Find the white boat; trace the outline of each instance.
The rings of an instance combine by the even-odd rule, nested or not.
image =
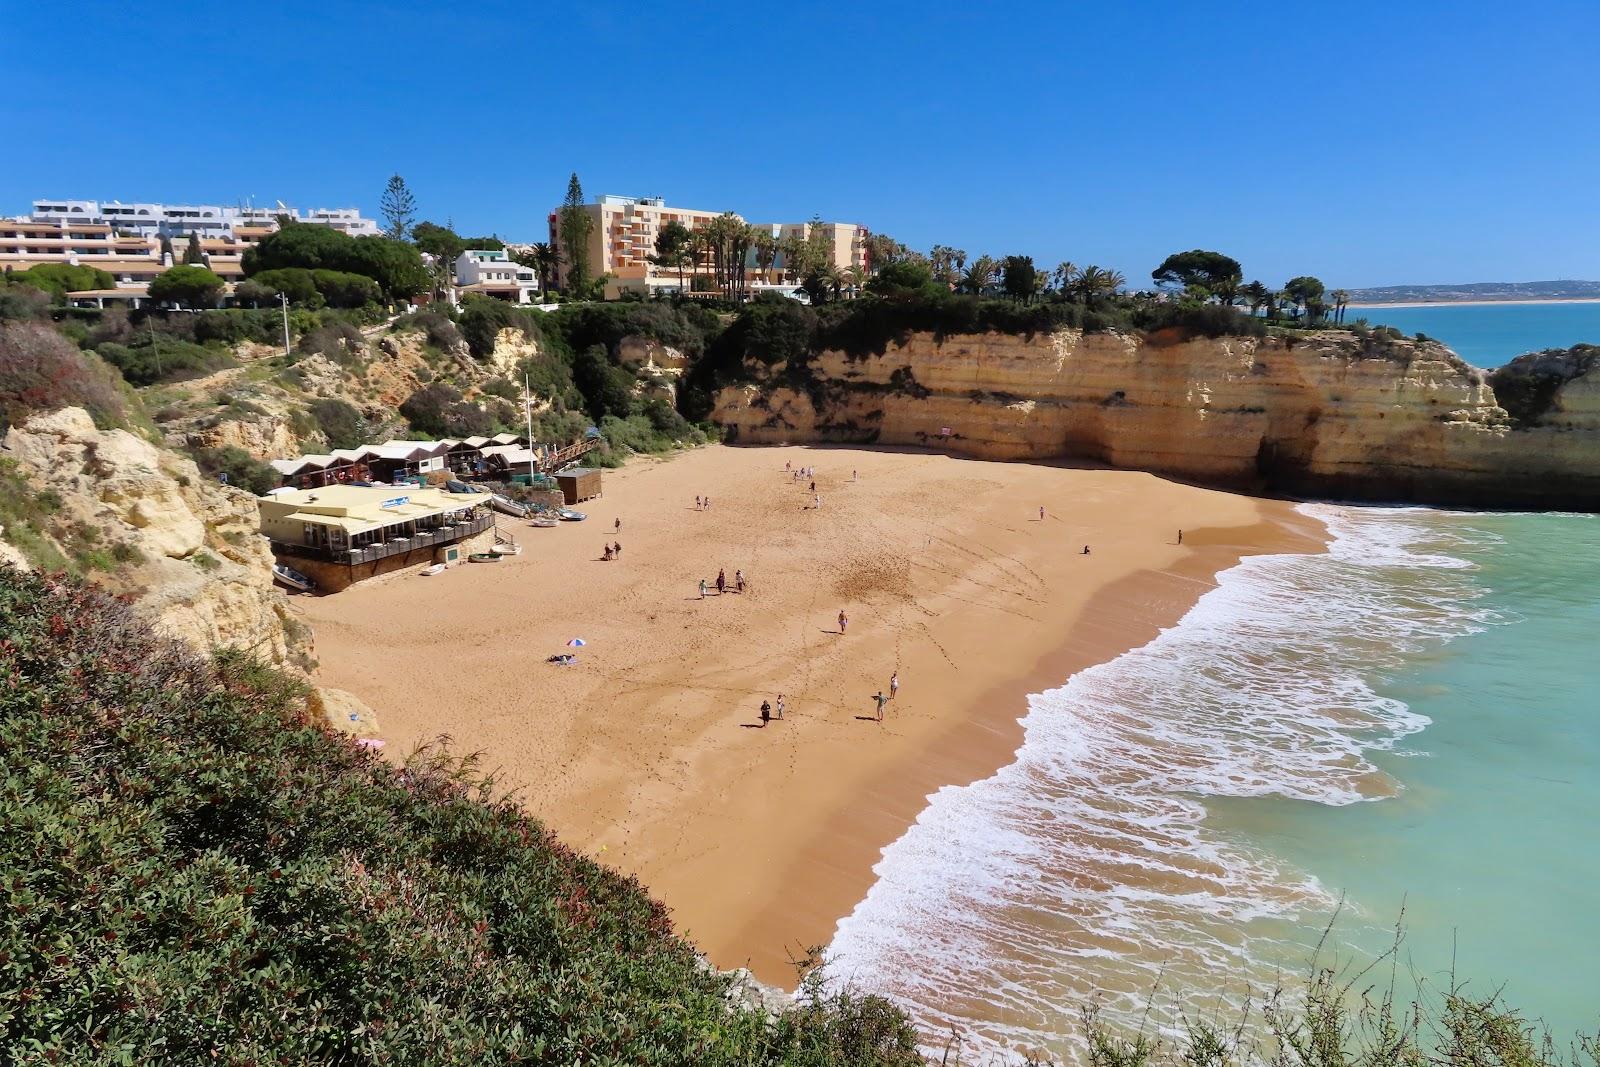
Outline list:
[[[509,543],[498,543],[490,550],[498,555],[505,556],[509,555],[513,556],[521,554],[521,546],[513,542]]]
[[[493,508],[501,513],[520,518],[528,516],[528,507],[499,494],[491,494],[490,503]]]
[[[568,522],[584,521],[587,517],[585,513],[568,508],[563,508],[558,513],[560,521],[570,521]]]
[[[316,588],[315,582],[305,575],[281,563],[275,563],[272,569],[275,580],[297,592],[312,593]]]
[[[425,576],[433,576],[443,572],[448,568],[445,563],[436,563],[422,570],[421,574]]]
[[[530,520],[529,526],[540,528],[556,528],[559,524],[559,520],[553,516],[545,514],[539,514]]]

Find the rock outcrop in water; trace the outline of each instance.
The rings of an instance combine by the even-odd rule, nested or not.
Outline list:
[[[800,367],[747,361],[747,383],[722,388],[713,415],[743,443],[826,441],[938,446],[971,456],[1000,459],[1074,458],[1151,471],[1223,486],[1334,498],[1584,510],[1600,510],[1600,376],[1591,360],[1566,360],[1544,377],[1540,402],[1515,418],[1498,402],[1490,378],[1438,343],[1328,331],[1294,337],[1190,339],[1065,330],[1050,334],[910,335],[878,355],[823,351]]]

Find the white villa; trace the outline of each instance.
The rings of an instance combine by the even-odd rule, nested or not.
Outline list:
[[[507,250],[467,250],[462,252],[455,262],[456,283],[462,296],[473,293],[494,297],[518,304],[530,304],[539,290],[538,279],[535,271],[510,259]]]

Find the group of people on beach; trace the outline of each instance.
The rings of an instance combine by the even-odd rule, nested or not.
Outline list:
[[[727,592],[730,583],[727,578],[725,570],[720,568],[715,583],[716,591],[719,596]],[[747,581],[741,569],[736,569],[732,585],[735,591],[742,594],[746,591]],[[706,579],[702,578],[699,583],[699,593],[700,599],[704,599],[708,591],[708,584]]]
[[[886,705],[897,697],[900,684],[897,670],[890,675],[887,697],[882,689],[873,695],[876,722],[883,722]],[[762,729],[774,718],[780,720],[784,718],[785,698],[783,693],[778,693],[775,705],[764,698],[760,707],[760,720]]]
[[[698,495],[695,498],[695,511],[711,510],[711,499],[709,495],[703,497]]]

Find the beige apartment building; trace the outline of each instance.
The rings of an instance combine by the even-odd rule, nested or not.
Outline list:
[[[23,271],[37,265],[59,263],[93,267],[110,273],[114,280],[114,288],[70,294],[75,303],[102,306],[108,302],[123,302],[138,306],[147,296],[149,283],[175,262],[181,262],[189,240],[185,237],[173,238],[173,258],[164,256],[160,237],[123,235],[107,224],[68,222],[38,222],[0,219],[0,271]],[[199,238],[206,266],[230,284],[243,279],[242,257],[245,247],[260,240],[260,234],[247,238],[228,236]]]
[[[693,287],[695,277],[710,277],[713,265],[708,252],[680,272],[676,267],[660,267],[651,262],[658,235],[667,224],[676,221],[692,231],[710,225],[722,212],[668,206],[662,198],[634,198],[607,194],[582,207],[592,223],[588,240],[588,262],[591,275],[610,274],[605,296],[613,300],[627,290],[650,295]],[[822,226],[833,251],[834,264],[841,269],[866,266],[867,228],[847,223],[776,223],[756,225],[756,229],[768,232],[781,239],[792,234],[806,237],[814,224]],[[764,278],[758,275],[752,253],[746,275],[752,289],[785,288],[782,255]],[[548,220],[551,242],[561,256],[563,281],[568,262],[560,241],[559,210],[551,213]]]

